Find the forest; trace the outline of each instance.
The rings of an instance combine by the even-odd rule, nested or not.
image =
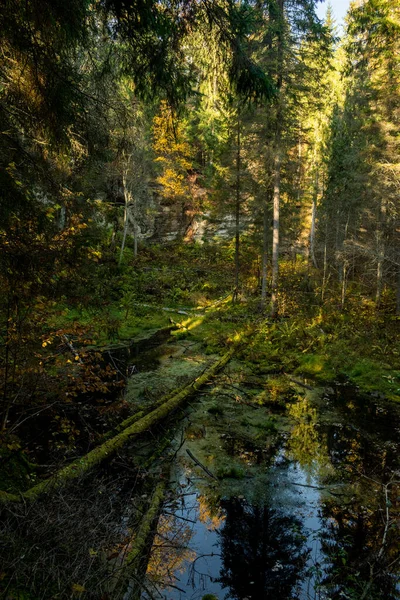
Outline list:
[[[0,597],[9,600],[400,600],[400,0],[354,0],[340,28],[329,5],[324,19],[317,18],[315,0],[2,0],[0,14]]]

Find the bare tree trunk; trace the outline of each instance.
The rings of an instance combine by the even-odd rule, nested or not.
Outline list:
[[[318,267],[315,256],[315,234],[316,214],[316,210],[318,198],[319,176],[318,167],[316,171],[315,182],[315,187],[313,200],[312,207],[311,224],[310,231],[310,253],[309,258],[316,269]]]
[[[324,253],[323,272],[323,276],[321,294],[321,300],[323,301],[324,299],[327,281],[327,232],[328,226],[326,222],[325,233]]]
[[[267,294],[267,279],[268,257],[268,220],[268,201],[264,202],[263,219],[263,241],[262,264],[262,277],[261,300],[261,305],[262,309],[265,306]]]
[[[235,214],[235,285],[233,297],[234,302],[237,299],[239,290],[239,270],[240,266],[239,261],[240,237],[240,196],[241,192],[240,188],[241,164],[241,154],[240,123],[240,116],[238,111],[237,126],[237,143],[236,166],[236,191]]]
[[[277,140],[276,154],[274,164],[274,179],[273,202],[273,233],[272,256],[272,272],[271,295],[271,317],[276,317],[278,312],[278,303],[277,299],[279,268],[279,238],[280,216],[280,180],[281,158],[280,139]]]
[[[341,289],[341,308],[343,311],[345,304],[346,292],[347,288],[348,270],[348,268],[347,261],[343,261],[342,266],[342,284]]]
[[[380,209],[376,235],[377,237],[377,252],[378,256],[377,269],[376,296],[375,300],[377,309],[379,308],[381,300],[382,291],[383,283],[383,271],[385,252],[385,235],[384,231],[386,223],[386,200],[382,198]]]
[[[149,413],[136,420],[117,434],[89,452],[84,456],[77,459],[57,472],[48,479],[37,484],[28,490],[18,495],[0,491],[0,503],[15,502],[23,500],[35,500],[42,494],[63,486],[69,481],[82,476],[114,453],[126,443],[164,419],[183,404],[187,399],[193,395],[202,387],[219,371],[225,367],[237,350],[238,344],[229,350],[193,381],[174,395],[168,395],[167,400]]]
[[[125,245],[129,219],[128,217],[129,197],[129,193],[127,189],[126,181],[126,177],[124,175],[123,177],[124,199],[125,200],[124,213],[124,222],[123,237],[121,245],[119,260],[119,265],[121,264],[123,256]]]
[[[9,292],[7,302],[6,326],[5,339],[5,359],[3,395],[3,405],[5,410],[3,415],[1,431],[4,432],[6,431],[10,407],[10,403],[8,397],[8,384],[10,361],[10,323],[11,303],[10,294]]]
[[[316,210],[316,200],[315,198],[313,199],[311,219],[310,236],[310,253],[309,257],[311,261],[315,268],[318,268],[315,257],[315,232]]]
[[[338,209],[336,212],[336,221],[335,244],[335,265],[337,268],[338,280],[340,284],[342,280],[342,262],[340,256],[341,252],[340,237],[340,229],[341,227],[340,212]]]
[[[127,215],[128,207],[125,203],[124,220],[124,224],[123,237],[121,245],[119,260],[119,265],[121,264],[123,256],[125,245],[127,232],[128,224],[128,219]]]
[[[137,217],[137,199],[135,200],[134,209],[134,256],[136,259],[138,252],[138,236]]]
[[[273,319],[278,315],[278,301],[277,297],[278,291],[279,263],[279,244],[280,222],[280,190],[281,168],[281,142],[283,111],[282,100],[280,96],[282,92],[283,78],[284,40],[284,0],[278,0],[278,5],[279,13],[277,21],[278,31],[277,56],[277,79],[276,86],[279,93],[277,103],[275,130],[275,143],[273,201],[272,264],[271,299],[271,309],[270,314]]]
[[[346,287],[346,274],[347,268],[346,263],[347,263],[345,255],[345,243],[347,239],[350,219],[350,211],[349,211],[345,227],[344,229],[343,238],[340,242],[340,246],[341,254],[338,272],[338,278],[339,282],[342,286],[342,299],[343,301],[344,296],[343,295],[343,291]],[[342,307],[343,309],[344,304],[342,300]]]

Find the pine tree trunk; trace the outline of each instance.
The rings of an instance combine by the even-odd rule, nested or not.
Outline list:
[[[284,7],[284,0],[278,0],[278,5],[279,13],[278,20],[277,65],[277,79],[276,86],[279,93],[277,103],[275,130],[274,182],[273,189],[273,210],[272,253],[272,270],[271,293],[271,309],[270,313],[272,318],[276,317],[278,313],[278,297],[279,257],[280,210],[281,157],[282,120],[283,118],[283,108],[281,95],[283,82],[284,54],[284,28],[285,24]]]
[[[138,236],[137,217],[137,201],[135,201],[134,208],[134,256],[136,259],[138,252]]]
[[[380,207],[379,216],[377,230],[377,252],[378,256],[377,267],[376,294],[375,303],[376,301],[376,307],[379,308],[381,300],[382,291],[383,283],[383,271],[385,252],[385,242],[384,233],[386,222],[386,202],[383,198]]]
[[[316,261],[315,254],[315,241],[316,219],[316,211],[318,196],[318,184],[319,186],[318,177],[318,168],[316,172],[315,185],[314,196],[312,206],[311,222],[310,233],[310,253],[309,258],[315,268],[318,268]]]
[[[341,308],[343,311],[345,304],[346,293],[347,287],[348,269],[347,265],[345,261],[343,261],[342,266],[342,270],[341,301]]]
[[[233,299],[234,301],[237,299],[239,290],[239,273],[240,265],[239,261],[240,239],[240,184],[241,157],[240,120],[239,114],[238,112],[237,129],[237,144],[236,167],[236,191],[235,214],[235,279]]]
[[[321,294],[321,300],[324,301],[325,291],[326,291],[327,279],[327,269],[328,265],[327,256],[327,245],[328,241],[327,236],[328,238],[327,231],[328,227],[326,222],[325,233],[324,253],[323,272],[323,276]]]
[[[124,222],[123,237],[121,245],[119,260],[119,265],[121,264],[123,256],[125,245],[129,219],[128,217],[129,195],[126,185],[126,180],[124,176],[123,178],[124,196],[125,203],[124,210]]]
[[[266,305],[267,289],[267,282],[268,260],[268,228],[269,230],[268,221],[268,205],[267,200],[264,204],[263,217],[263,241],[262,264],[262,276],[261,299],[261,306],[262,308]]]
[[[278,313],[278,302],[277,298],[279,269],[279,238],[280,216],[280,172],[281,166],[280,143],[278,141],[274,163],[274,179],[273,202],[273,233],[272,256],[272,272],[271,295],[271,317],[275,318]]]

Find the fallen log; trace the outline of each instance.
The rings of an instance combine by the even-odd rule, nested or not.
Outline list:
[[[4,503],[25,500],[31,501],[36,499],[42,494],[63,486],[69,481],[82,476],[94,467],[109,457],[131,439],[146,431],[173,412],[206,383],[209,379],[226,365],[235,353],[237,346],[235,345],[222,357],[215,362],[190,384],[152,411],[137,420],[125,429],[84,456],[74,461],[70,464],[62,468],[52,476],[18,495],[9,494],[5,492],[0,492],[0,502]]]
[[[118,596],[117,590],[123,593],[124,599],[139,600],[142,590],[141,582],[144,578],[147,567],[149,555],[149,550],[153,540],[167,485],[167,478],[160,481],[156,486],[150,501],[148,509],[142,518],[128,552],[124,558],[123,562],[112,580],[110,591],[114,596]]]
[[[140,526],[136,534],[135,539],[126,558],[126,563],[131,571],[138,568],[138,563],[143,559],[144,551],[146,547],[156,519],[159,514],[164,497],[167,482],[166,478],[158,483],[152,496],[149,508],[144,517],[142,518]]]
[[[189,385],[193,385],[190,383],[174,389],[163,396],[158,400],[149,404],[149,405],[140,407],[139,411],[131,415],[124,420],[111,430],[105,433],[101,438],[101,443],[113,437],[118,433],[122,431],[127,428],[140,419],[151,412],[158,407],[168,401],[175,396],[185,389]]]

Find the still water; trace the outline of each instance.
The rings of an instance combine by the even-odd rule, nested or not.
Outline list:
[[[399,575],[400,559],[399,536],[400,490],[399,435],[400,419],[397,407],[357,396],[352,390],[340,388],[326,392],[301,396],[286,409],[290,427],[277,434],[277,442],[268,453],[241,443],[231,445],[234,432],[226,435],[227,423],[217,418],[205,428],[203,444],[213,445],[243,461],[244,470],[239,477],[214,480],[193,462],[187,452],[198,453],[196,442],[187,438],[180,450],[172,478],[175,490],[167,500],[161,517],[148,571],[149,590],[153,598],[168,600],[200,600],[207,594],[214,594],[206,600],[238,600],[289,599],[306,600],[377,599],[394,600],[400,598]]]

